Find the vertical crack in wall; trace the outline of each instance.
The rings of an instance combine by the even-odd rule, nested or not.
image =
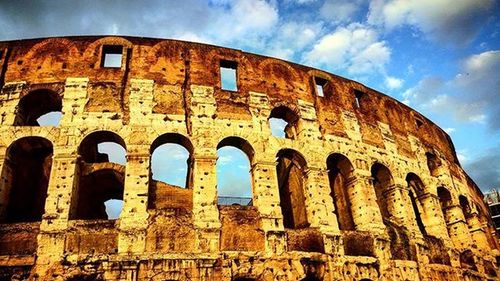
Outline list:
[[[7,69],[9,59],[11,50],[10,48],[6,48],[5,51],[6,49],[4,56],[0,74],[0,89],[2,89],[4,85],[5,80],[5,76]]]
[[[192,135],[192,125],[190,117],[192,112],[190,107],[191,101],[191,92],[189,88],[190,82],[190,61],[191,55],[189,49],[185,49],[182,54],[184,61],[184,80],[182,86],[183,102],[183,106],[185,110],[185,120],[187,132],[188,135]]]
[[[122,77],[120,91],[120,96],[123,113],[123,124],[128,124],[130,120],[129,104],[130,103],[125,101],[128,96],[128,92],[129,84],[129,80],[128,78],[130,69],[130,65],[132,54],[132,48],[127,48],[125,67],[124,73]]]

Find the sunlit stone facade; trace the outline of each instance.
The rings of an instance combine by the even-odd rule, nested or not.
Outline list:
[[[179,41],[126,37],[64,37],[0,42],[0,280],[29,280],[472,280],[497,279],[500,255],[481,192],[460,166],[451,140],[443,130],[409,107],[359,83],[319,70],[281,60],[214,46]],[[224,146],[234,146],[242,150],[250,160],[253,197],[249,206],[217,204],[216,150]],[[185,189],[151,179],[150,160],[152,151],[163,143],[176,143],[186,148],[190,154]],[[100,142],[114,142],[126,149],[126,165],[113,163],[96,149]],[[123,200],[124,206],[118,220],[107,219],[103,202],[110,199]],[[225,90],[221,86],[220,67],[236,70],[235,89]],[[38,126],[37,117],[54,110],[63,113],[58,126]],[[268,121],[271,116],[287,121],[286,138],[273,136]]]

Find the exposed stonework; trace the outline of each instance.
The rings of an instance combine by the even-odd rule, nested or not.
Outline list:
[[[169,40],[123,37],[69,37],[0,42],[0,280],[481,280],[498,278],[500,255],[490,219],[480,191],[459,165],[451,140],[444,131],[412,109],[359,83],[318,70],[280,60],[214,46]],[[218,206],[216,148],[230,145],[241,149],[250,159],[252,184],[252,206]],[[151,152],[163,143],[177,143],[190,153],[186,189],[153,180],[150,173]],[[115,142],[127,150],[126,165],[115,164],[97,151],[97,144],[104,141]],[[236,66],[238,91],[221,90],[219,69],[222,60]],[[124,206],[118,220],[107,220],[103,202],[110,199],[124,200]],[[121,51],[122,62],[116,68],[104,67],[104,45]],[[62,111],[62,118],[58,126],[37,126],[36,117],[51,111]],[[273,137],[269,124],[270,116],[287,120],[286,138]],[[322,81],[324,97],[316,95],[316,81]]]

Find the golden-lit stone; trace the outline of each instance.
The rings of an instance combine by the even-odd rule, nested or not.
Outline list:
[[[70,37],[0,42],[0,223],[0,280],[465,280],[497,279],[500,253],[480,190],[461,168],[449,136],[440,128],[411,108],[359,83],[318,70],[280,60],[214,46],[170,40],[124,37]],[[251,206],[217,206],[216,148],[227,145],[241,149],[250,159],[253,197]],[[181,144],[190,153],[186,189],[151,179],[151,151],[166,142]],[[95,146],[101,141],[113,141],[127,150],[126,165],[113,164]],[[221,60],[237,67],[237,91],[222,90],[219,69]],[[111,198],[125,201],[119,220],[107,220],[103,202]],[[36,117],[50,111],[61,111],[63,115],[58,126],[36,126]],[[286,138],[273,137],[269,124],[270,116],[287,120]],[[104,46],[111,50],[121,50],[121,64],[114,68],[104,67]],[[322,81],[324,97],[317,96],[315,81]]]

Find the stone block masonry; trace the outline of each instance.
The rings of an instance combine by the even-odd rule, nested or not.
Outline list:
[[[498,280],[500,252],[481,192],[460,166],[451,140],[443,130],[411,108],[357,82],[319,70],[273,58],[215,46],[171,40],[128,37],[89,36],[48,38],[0,42],[0,184],[0,280],[270,280]],[[252,195],[248,204],[220,205],[217,183],[217,148],[231,146],[239,149],[249,158]],[[155,148],[168,143],[180,145],[189,153],[185,188],[152,179],[151,156]],[[111,142],[127,151],[125,164],[116,164],[98,150],[98,143]],[[221,65],[235,70],[235,89],[226,90],[221,87]],[[123,208],[118,219],[109,219],[103,203],[109,200],[123,200]],[[39,126],[39,117],[54,112],[61,114],[59,124]],[[273,135],[269,119],[279,118],[286,123],[282,137]],[[108,52],[121,57],[121,64],[106,62]],[[317,93],[316,83],[321,83],[323,93]]]

